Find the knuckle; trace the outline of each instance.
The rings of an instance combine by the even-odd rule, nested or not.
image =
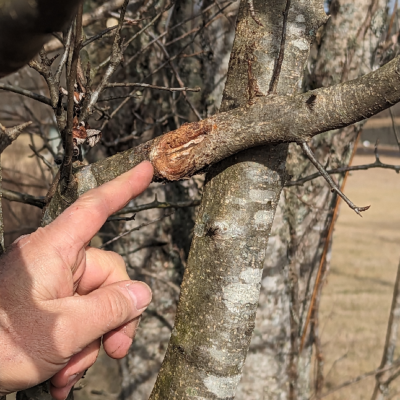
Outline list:
[[[110,319],[111,320],[120,322],[128,319],[132,307],[129,301],[126,297],[118,287],[114,287],[109,289],[104,297],[102,304],[103,304],[104,308],[103,310]]]
[[[113,263],[113,267],[115,267],[119,269],[124,271],[126,270],[126,266],[125,261],[122,256],[114,252],[110,251],[111,252],[107,252],[110,258],[111,258],[111,262]]]

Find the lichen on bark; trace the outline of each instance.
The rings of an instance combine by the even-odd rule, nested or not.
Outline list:
[[[271,145],[247,150],[223,161],[213,167],[207,176],[202,203],[197,218],[187,268],[185,272],[175,326],[164,363],[150,399],[182,399],[189,398],[214,399],[230,399],[234,397],[251,339],[261,283],[263,265],[267,242],[279,196],[285,180],[286,145]],[[235,38],[221,110],[225,111],[246,104],[251,104],[255,98],[267,94],[282,33],[283,16],[280,1],[254,2],[261,25],[257,24],[249,13],[247,2],[242,1],[239,11]],[[290,94],[297,90],[296,85],[301,78],[304,64],[307,58],[313,30],[325,21],[326,17],[319,2],[303,3],[293,2],[288,16],[287,43],[287,56],[284,60],[278,88],[278,94]]]

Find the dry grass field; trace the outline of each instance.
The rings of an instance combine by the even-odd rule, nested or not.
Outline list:
[[[349,178],[345,190],[346,195],[359,206],[371,204],[371,208],[360,218],[346,206],[342,204],[339,218],[334,232],[331,268],[322,296],[320,322],[325,360],[326,391],[354,377],[377,368],[380,364],[385,337],[394,281],[400,257],[400,175],[391,170],[374,169],[370,170],[353,172]],[[374,385],[374,377],[364,380],[327,396],[328,400],[360,400],[370,399]],[[392,149],[392,157],[381,155],[381,161],[393,164],[400,164],[399,150]],[[371,163],[375,156],[358,153],[352,165]],[[400,382],[393,384],[394,391],[400,390]],[[392,399],[400,399],[400,394],[393,393]]]

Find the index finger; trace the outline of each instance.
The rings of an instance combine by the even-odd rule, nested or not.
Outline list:
[[[140,164],[131,170],[108,182],[96,188],[89,191],[84,194],[51,223],[43,229],[42,234],[44,233],[50,243],[59,249],[64,249],[68,251],[75,250],[79,251],[83,247],[85,247],[99,230],[110,215],[124,207],[131,199],[137,196],[145,190],[151,182],[153,175],[153,168],[150,162],[146,161]]]

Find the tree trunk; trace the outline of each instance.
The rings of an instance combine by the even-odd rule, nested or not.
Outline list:
[[[315,383],[310,373],[313,339],[308,336],[303,351],[298,351],[313,288],[329,227],[332,222],[332,209],[335,205],[337,197],[332,194],[322,177],[300,186],[285,188],[281,196],[268,245],[255,331],[237,395],[237,400],[280,399],[308,399]],[[311,72],[305,79],[305,90],[336,84],[342,81],[344,64],[348,66],[348,79],[352,79],[371,71],[374,52],[379,39],[370,29],[354,43],[357,35],[367,19],[368,10],[374,5],[373,14],[384,9],[386,1],[357,0],[344,2],[332,1],[330,9],[331,17],[321,33],[319,41],[313,50],[309,61]],[[332,168],[348,164],[359,127],[351,126],[341,130],[328,132],[313,139],[311,145],[321,163]],[[286,168],[293,180],[316,172],[314,168],[298,146],[290,144]],[[346,64],[349,44],[353,43],[355,52],[350,64]],[[342,174],[338,179],[339,187],[343,178]],[[290,385],[295,385],[290,396]]]
[[[192,244],[182,286],[175,325],[164,361],[150,399],[184,399],[188,398],[233,399],[239,381],[253,330],[267,242],[280,193],[285,180],[284,162],[286,157],[287,145],[278,145],[258,148],[245,151],[225,160],[211,169],[206,179],[201,207],[197,216]],[[256,96],[269,95],[271,77],[278,75],[277,93],[288,94],[296,92],[309,51],[309,44],[316,29],[325,21],[325,15],[318,1],[306,5],[293,1],[285,14],[281,2],[267,1],[256,1],[254,5],[257,20],[250,15],[247,1],[242,1],[239,11],[235,37],[221,111],[225,111],[253,101]],[[276,68],[282,37],[286,38],[285,55],[280,76]]]

